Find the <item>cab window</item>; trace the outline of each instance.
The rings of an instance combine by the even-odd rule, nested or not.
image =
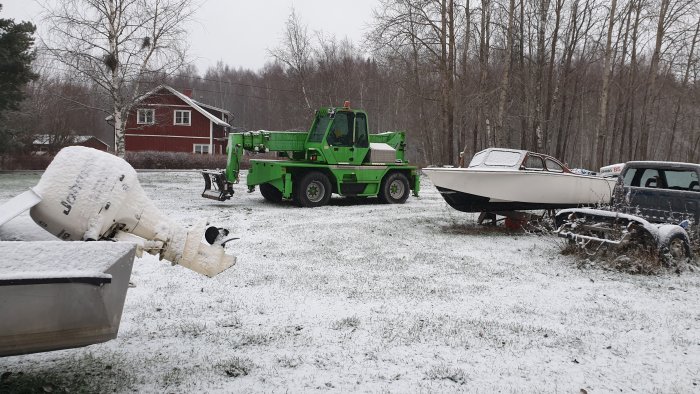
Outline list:
[[[355,146],[364,148],[369,147],[367,127],[366,115],[362,113],[358,113],[355,117]]]
[[[354,113],[350,112],[337,112],[327,136],[327,144],[334,146],[339,146],[350,147],[353,143],[353,139]]]
[[[330,123],[331,119],[328,115],[318,115],[312,127],[311,132],[309,136],[309,142],[321,142],[324,136],[329,123]]]

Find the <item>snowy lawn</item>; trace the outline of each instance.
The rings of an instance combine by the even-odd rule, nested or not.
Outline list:
[[[349,201],[335,196],[328,207],[308,209],[266,203],[258,192],[249,194],[238,184],[232,201],[220,202],[199,198],[204,180],[195,172],[148,172],[139,174],[143,187],[165,214],[187,226],[207,216],[242,237],[227,246],[238,258],[237,265],[212,280],[149,256],[136,261],[119,334],[116,340],[83,348],[0,359],[0,391],[37,390],[65,391],[229,392],[234,391],[297,392],[303,391],[424,392],[440,391],[513,392],[687,392],[700,390],[700,274],[691,272],[658,277],[635,276],[596,269],[577,269],[575,257],[560,255],[561,241],[551,235],[516,234],[483,229],[475,224],[475,217],[450,209],[424,176],[421,198],[410,197],[405,205],[382,205],[372,200]],[[0,203],[36,184],[40,174],[0,174]],[[30,221],[25,214],[14,221]]]

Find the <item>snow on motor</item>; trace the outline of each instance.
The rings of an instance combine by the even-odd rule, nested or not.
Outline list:
[[[249,193],[259,186],[262,195],[267,201],[278,202],[289,198],[301,207],[316,207],[326,205],[333,193],[345,196],[376,197],[386,203],[404,203],[413,190],[414,197],[418,195],[420,186],[417,167],[409,165],[404,156],[405,136],[403,132],[369,133],[367,115],[364,111],[350,108],[350,104],[347,100],[341,108],[319,108],[308,132],[261,131],[229,134],[227,167],[225,171],[219,170],[204,171],[205,187],[202,197],[223,201],[231,198],[234,193],[233,184],[239,182],[240,162],[245,151],[257,153],[277,152],[278,160],[250,160],[250,169],[246,179]]]
[[[50,164],[35,187],[7,202],[0,211],[0,226],[28,208],[33,220],[41,227],[61,240],[72,241],[108,240],[136,243],[138,247],[137,252],[139,256],[144,251],[207,276],[213,277],[235,264],[235,257],[225,253],[224,246],[228,231],[201,223],[188,230],[174,223],[159,211],[145,193],[138,181],[136,171],[124,160],[110,154],[89,148],[74,146],[62,149]]]
[[[569,209],[561,211],[557,214],[558,235],[573,242],[589,254],[594,255],[609,247],[622,247],[628,245],[636,245],[645,246],[669,263],[686,261],[691,258],[693,250],[700,250],[700,237],[698,237],[698,228],[700,221],[700,164],[651,161],[627,162],[621,170],[613,195],[612,210],[590,209]]]

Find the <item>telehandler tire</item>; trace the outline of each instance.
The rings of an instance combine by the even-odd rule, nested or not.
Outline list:
[[[378,197],[383,203],[402,204],[406,201],[410,193],[410,186],[407,178],[403,173],[397,172],[393,172],[384,177],[381,183],[380,189]]]
[[[259,185],[260,192],[264,198],[268,201],[275,203],[280,203],[283,197],[282,192],[275,187],[269,183],[264,183]]]
[[[318,207],[326,205],[330,200],[332,192],[331,183],[326,175],[317,171],[313,171],[304,175],[297,184],[295,181],[294,190],[294,200],[300,207]]]

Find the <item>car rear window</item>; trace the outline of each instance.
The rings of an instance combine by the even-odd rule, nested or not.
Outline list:
[[[664,171],[666,179],[667,186],[669,189],[686,190],[693,190],[700,191],[700,187],[698,187],[698,176],[696,172],[692,171],[683,171],[667,170]]]
[[[700,185],[698,182],[698,176],[697,172],[690,170],[678,170],[643,168],[631,168],[624,173],[623,181],[625,186],[642,187],[668,189],[690,191],[696,191],[700,192]]]

